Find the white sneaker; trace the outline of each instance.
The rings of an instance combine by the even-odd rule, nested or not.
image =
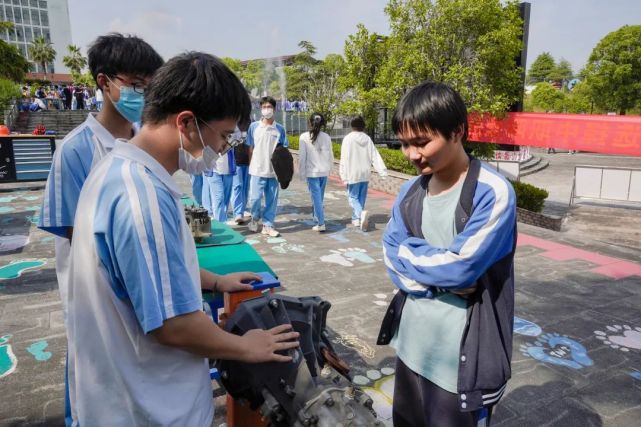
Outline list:
[[[312,227],[313,232],[314,231],[321,232],[327,231],[326,230],[325,224],[321,225],[316,225]]]
[[[253,220],[252,219],[249,223],[248,228],[250,231],[254,232],[258,232],[258,222]]]
[[[251,218],[251,213],[247,211],[246,210],[243,214],[244,217],[247,218]]]
[[[369,212],[365,210],[363,210],[361,214],[360,223],[360,227],[361,231],[367,231],[369,227]]]
[[[277,237],[281,234],[279,232],[272,227],[270,226],[264,225],[260,234],[267,235],[270,237]]]
[[[360,220],[356,219],[358,220],[352,220],[352,225],[355,227],[360,227]]]
[[[234,220],[230,219],[225,222],[226,225],[233,226],[238,225],[238,223]]]

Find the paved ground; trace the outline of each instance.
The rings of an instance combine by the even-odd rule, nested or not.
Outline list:
[[[496,426],[639,426],[641,408],[641,250],[638,246],[625,247],[595,238],[592,232],[609,224],[585,226],[585,231],[572,230],[572,216],[568,232],[556,233],[522,225],[516,259],[517,281],[513,373],[507,393],[494,415]],[[351,363],[356,380],[366,386],[376,402],[375,406],[383,420],[390,416],[394,353],[390,348],[374,346],[380,321],[394,290],[383,269],[380,240],[393,197],[371,191],[367,202],[376,228],[367,234],[348,226],[349,210],[343,188],[331,181],[326,194],[328,232],[320,235],[312,231],[310,200],[305,186],[296,180],[288,190],[281,192],[279,214],[276,225],[283,235],[276,239],[248,233],[245,228],[238,228],[279,275],[288,295],[318,295],[332,302],[328,323],[340,354]],[[0,425],[60,425],[62,418],[63,367],[65,354],[64,328],[55,280],[52,239],[32,226],[40,197],[39,191],[0,193],[0,274],[8,279],[0,280],[0,419]],[[610,238],[626,238],[630,230],[613,227]],[[633,223],[639,212],[617,209],[617,217],[630,216]],[[542,175],[528,178],[544,183]],[[184,174],[178,179],[186,189]],[[19,277],[9,278],[29,266]],[[219,417],[224,412],[217,401]]]

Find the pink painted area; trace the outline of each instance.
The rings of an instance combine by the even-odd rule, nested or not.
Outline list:
[[[586,261],[598,265],[589,271],[610,277],[614,279],[620,279],[632,276],[637,276],[641,277],[641,265],[636,263],[607,256],[566,245],[539,238],[521,233],[519,233],[517,246],[532,246],[545,251],[539,255],[558,261],[565,261],[575,259]]]

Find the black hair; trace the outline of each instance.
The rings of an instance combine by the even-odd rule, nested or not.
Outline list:
[[[192,111],[197,118],[204,121],[219,120],[232,118],[240,122],[248,120],[251,110],[251,100],[246,90],[238,78],[218,57],[202,52],[187,52],[172,58],[159,69],[153,77],[145,93],[145,106],[143,116],[144,122],[157,123],[174,114],[187,110]]]
[[[276,106],[277,103],[276,100],[271,96],[263,96],[260,100],[260,104],[262,107],[262,104],[266,103],[270,103],[275,110]]]
[[[437,132],[449,140],[457,132],[463,129],[462,142],[467,141],[468,131],[467,110],[464,102],[459,93],[447,84],[430,81],[424,81],[411,89],[404,95],[398,103],[395,113],[392,119],[392,129],[397,135],[412,131],[418,135],[425,132],[432,133]]]
[[[320,132],[322,127],[326,125],[325,118],[319,113],[313,113],[309,118],[309,122],[311,142],[314,143],[316,140]]]
[[[90,71],[97,85],[97,75],[102,72],[108,76],[112,77],[120,73],[135,76],[145,77],[152,76],[155,72],[163,63],[162,57],[145,41],[135,36],[125,36],[119,33],[111,33],[106,35],[100,36],[93,42],[88,51],[88,63]]]
[[[364,131],[365,127],[365,122],[362,116],[357,116],[353,117],[350,123],[351,128],[355,130],[360,132]]]

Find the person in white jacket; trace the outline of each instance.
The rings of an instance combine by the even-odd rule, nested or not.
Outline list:
[[[302,180],[306,180],[312,201],[313,213],[314,221],[317,223],[311,229],[315,231],[322,232],[326,230],[324,218],[323,202],[327,179],[330,174],[334,159],[331,139],[329,135],[321,130],[325,125],[325,119],[320,113],[313,113],[310,117],[308,122],[310,131],[300,135],[299,144],[299,173]]]
[[[360,115],[351,120],[352,132],[345,136],[341,144],[340,174],[341,180],[346,184],[349,203],[352,208],[352,224],[365,232],[369,227],[368,212],[364,209],[367,195],[368,183],[371,173],[372,165],[382,178],[387,176],[387,170],[382,158],[375,147],[371,138],[364,132],[365,124],[364,120]]]

